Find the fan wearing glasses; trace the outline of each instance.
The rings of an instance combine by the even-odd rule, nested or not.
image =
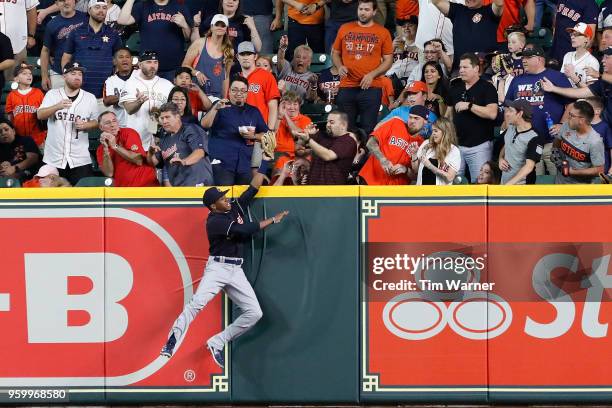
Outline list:
[[[215,103],[212,108],[203,118],[201,123],[204,128],[210,130],[209,151],[212,166],[215,185],[226,185],[249,184],[252,177],[251,165],[254,143],[260,140],[263,133],[269,130],[259,110],[255,107],[246,103],[249,84],[244,77],[236,76],[231,79],[229,90],[229,99],[222,99]]]

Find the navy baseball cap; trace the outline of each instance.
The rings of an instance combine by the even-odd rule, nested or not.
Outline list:
[[[220,190],[216,187],[211,187],[204,192],[203,198],[203,202],[205,206],[210,208],[210,206],[216,202],[219,199],[224,196],[228,193],[229,189],[222,191]]]
[[[71,61],[64,65],[62,73],[65,74],[76,70],[80,70],[81,72],[85,72],[86,70],[79,62],[75,61]]]
[[[542,47],[541,47],[537,45],[527,45],[522,52],[517,53],[517,56],[522,57],[530,57],[534,56],[545,57],[545,52]]]
[[[180,67],[175,70],[175,78],[179,76],[180,74],[185,73],[190,74],[188,75],[192,76],[192,71],[190,68],[186,67]]]
[[[142,52],[139,57],[139,62],[147,61],[152,60],[158,60],[158,56],[156,52],[154,51],[148,50],[146,50]]]
[[[410,110],[409,114],[412,115],[418,116],[426,120],[428,120],[430,113],[430,112],[425,106],[419,105],[415,105],[410,108]]]

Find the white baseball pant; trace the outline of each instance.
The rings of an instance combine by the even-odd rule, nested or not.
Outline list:
[[[241,266],[214,261],[212,255],[208,260],[203,277],[195,294],[174,323],[170,333],[174,333],[178,344],[187,329],[196,316],[206,305],[211,300],[223,289],[232,301],[242,312],[238,318],[221,332],[208,339],[207,344],[218,350],[223,349],[226,343],[240,336],[252,327],[262,316],[262,311],[253,289],[247,279]]]

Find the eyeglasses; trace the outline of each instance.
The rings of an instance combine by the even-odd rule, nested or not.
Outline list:
[[[244,89],[230,88],[230,91],[233,93],[242,94],[246,94],[248,93],[248,89]]]
[[[584,118],[584,116],[576,115],[571,112],[569,112],[568,115],[570,118]]]

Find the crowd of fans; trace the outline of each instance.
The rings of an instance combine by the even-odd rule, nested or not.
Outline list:
[[[16,179],[25,187],[69,186],[94,175],[112,178],[115,186],[191,186],[247,184],[262,163],[262,134],[271,131],[276,133],[276,152],[268,173],[269,185],[340,184],[394,185],[447,185],[467,182],[485,184],[532,184],[547,177],[557,184],[611,182],[612,121],[612,0],[558,0],[552,9],[549,1],[519,0],[126,0],[119,5],[109,0],[16,0],[10,15],[22,25],[3,24],[0,39],[0,87],[5,93],[5,117],[0,118],[0,177]],[[35,82],[36,67],[27,64],[27,54],[40,58],[40,83]],[[322,55],[332,63],[314,71],[313,57]],[[140,35],[139,49],[128,48],[136,33]],[[274,36],[274,31],[286,29],[285,34]]]

